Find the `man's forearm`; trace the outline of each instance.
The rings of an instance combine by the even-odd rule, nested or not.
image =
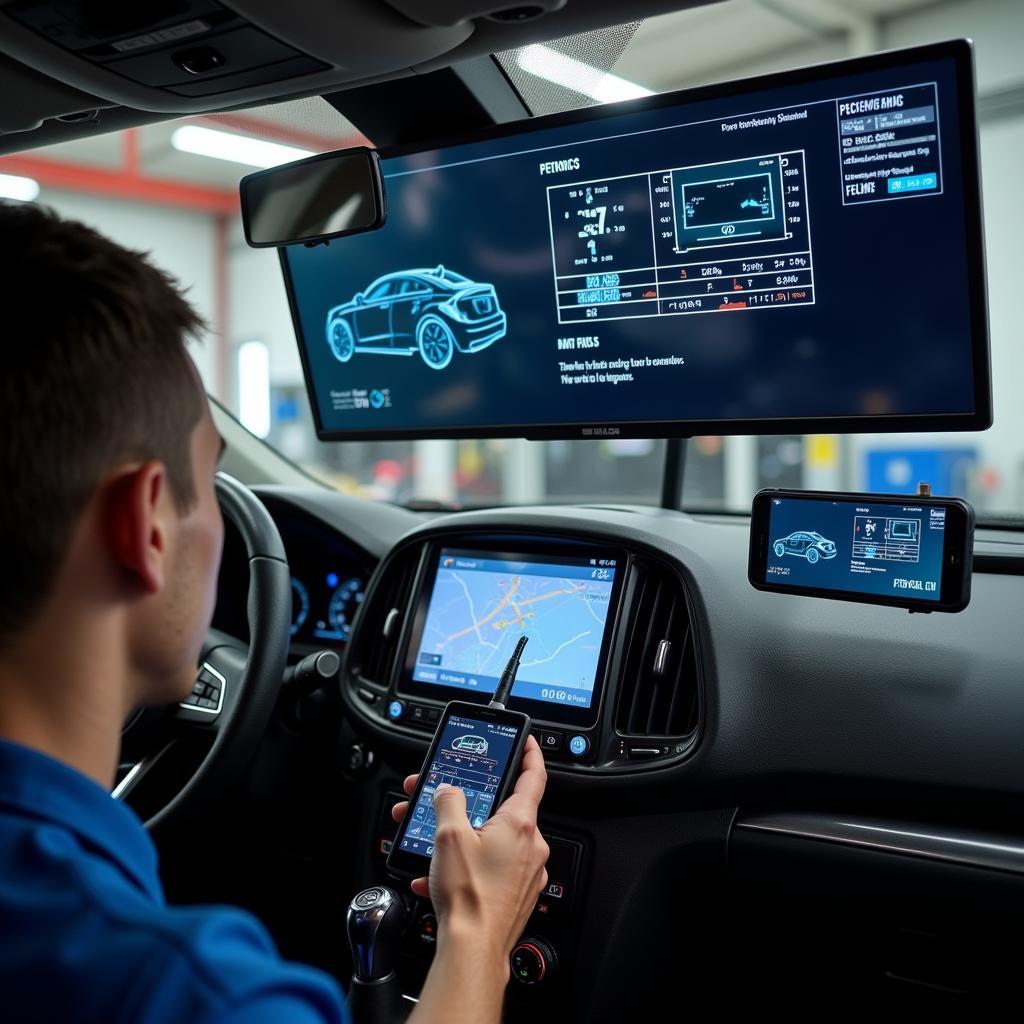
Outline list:
[[[410,1024],[494,1024],[500,1021],[505,989],[510,974],[507,959],[496,959],[493,946],[467,930],[460,934],[439,934],[436,954],[416,1008],[410,1018]]]

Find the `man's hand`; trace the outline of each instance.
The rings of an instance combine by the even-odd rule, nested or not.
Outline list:
[[[446,943],[469,944],[486,955],[508,981],[508,957],[548,879],[545,865],[550,850],[537,828],[537,811],[546,786],[547,775],[541,750],[532,735],[527,740],[520,774],[513,793],[478,831],[473,829],[467,817],[465,795],[459,787],[439,786],[434,798],[437,826],[429,877],[414,880],[411,887],[418,896],[430,896],[438,917],[438,953]],[[392,809],[393,818],[400,822],[409,803],[404,800]],[[411,796],[416,784],[417,775],[406,777],[403,788]]]

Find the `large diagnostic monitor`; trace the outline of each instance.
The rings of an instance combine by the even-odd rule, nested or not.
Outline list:
[[[383,229],[318,247],[289,246],[281,257],[320,438],[487,436],[567,437],[684,436],[700,433],[983,429],[992,421],[971,47],[956,41],[735,83],[536,119],[442,146],[381,154],[389,211]]]

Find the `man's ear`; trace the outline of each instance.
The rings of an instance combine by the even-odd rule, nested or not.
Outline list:
[[[108,484],[103,514],[112,555],[121,568],[136,579],[146,593],[156,593],[164,587],[170,523],[168,513],[171,507],[166,468],[162,462],[151,460],[139,466],[120,471]]]

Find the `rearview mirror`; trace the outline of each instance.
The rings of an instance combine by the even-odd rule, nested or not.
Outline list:
[[[241,211],[246,242],[253,247],[276,247],[301,243],[308,245],[325,243],[334,238],[375,230],[382,226],[386,217],[384,189],[377,152],[365,146],[315,156],[247,175],[240,182]]]

